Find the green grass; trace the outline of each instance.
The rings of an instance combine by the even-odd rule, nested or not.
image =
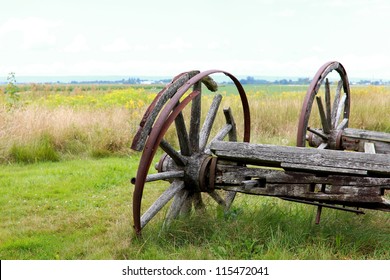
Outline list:
[[[111,254],[110,250],[104,251],[114,245],[121,246],[117,243],[129,242],[130,230],[130,209],[131,199],[128,179],[130,175],[129,171],[136,168],[136,161],[130,158],[111,158],[99,160],[78,160],[55,163],[41,163],[29,165],[19,165],[1,166],[2,171],[0,177],[0,203],[1,207],[0,254],[0,259],[59,259],[110,258],[120,258],[120,256]],[[120,238],[112,238],[119,234],[125,234]],[[123,226],[123,232],[117,230]]]
[[[136,173],[140,155],[129,150],[132,138],[150,99],[161,88],[134,89],[126,86],[115,87],[30,85],[22,88],[19,103],[13,107],[6,106],[0,95],[0,259],[386,259],[390,259],[390,217],[389,213],[370,211],[361,216],[324,208],[321,225],[314,225],[315,207],[283,201],[278,199],[238,194],[231,210],[226,214],[211,203],[204,212],[181,218],[171,224],[169,228],[162,228],[165,209],[143,230],[143,240],[135,238],[132,226],[132,185],[128,182]],[[284,86],[257,86],[245,85],[251,108],[252,142],[294,146],[297,122],[306,87]],[[390,132],[390,87],[352,87],[352,103],[350,127]],[[224,98],[220,107],[231,106],[240,132],[243,128],[240,101],[232,84],[219,87]],[[143,207],[155,201],[167,185],[163,183],[146,185],[143,198]],[[205,92],[202,101],[204,119],[213,96]],[[226,121],[221,113],[216,119],[216,127],[221,127]],[[177,141],[175,133],[168,132],[165,139]]]
[[[182,218],[176,221],[167,228],[162,227],[164,211],[143,230],[143,239],[139,240],[133,234],[131,205],[133,188],[128,181],[135,174],[139,159],[138,155],[133,157],[94,159],[82,159],[52,163],[16,164],[1,166],[0,181],[0,225],[0,259],[390,259],[390,216],[386,213],[370,211],[365,215],[360,216],[328,209],[323,210],[321,225],[314,225],[315,208],[283,201],[279,199],[245,195],[238,195],[230,211],[225,213],[212,204],[202,213],[194,213],[189,217]],[[167,185],[160,183],[147,185],[144,194],[145,203],[152,203]]]

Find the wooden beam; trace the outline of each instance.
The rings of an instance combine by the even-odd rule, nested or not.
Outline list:
[[[329,174],[334,174],[350,172],[352,174],[356,174],[356,170],[365,171],[369,174],[375,174],[390,175],[390,156],[382,154],[374,154],[356,153],[332,150],[309,149],[300,147],[278,146],[272,145],[254,144],[239,142],[216,141],[211,143],[210,148],[213,153],[219,158],[231,161],[262,166],[277,167],[282,167],[282,164],[287,165],[300,165],[302,170],[306,170],[311,173],[316,173],[314,167],[324,168],[322,172],[326,172],[326,169],[329,168]],[[343,170],[343,172],[338,172],[339,168]]]

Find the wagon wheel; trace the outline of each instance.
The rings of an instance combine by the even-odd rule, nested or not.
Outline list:
[[[348,78],[344,67],[337,61],[326,63],[318,70],[311,83],[307,91],[302,108],[298,126],[297,143],[297,147],[306,147],[306,140],[310,146],[320,149],[341,149],[341,145],[340,140],[343,130],[348,126],[350,109],[350,91]],[[335,86],[331,86],[328,78],[333,70],[336,70],[339,80]],[[317,212],[315,220],[316,224],[319,224],[322,211],[322,205],[317,206]],[[313,191],[316,188],[318,192],[325,192],[326,184],[312,185]],[[317,106],[313,108],[314,99],[316,99]]]
[[[248,103],[244,90],[238,80],[227,72],[216,70],[210,70],[201,73],[197,71],[187,72],[179,75],[158,94],[147,110],[141,122],[140,127],[133,141],[132,148],[136,150],[143,150],[136,177],[131,180],[135,185],[133,196],[133,218],[136,234],[140,236],[142,228],[155,217],[168,202],[173,199],[165,219],[167,221],[176,218],[179,214],[191,211],[191,207],[204,208],[201,192],[206,193],[221,205],[228,209],[234,199],[235,193],[227,193],[226,198],[222,198],[213,188],[213,176],[209,174],[215,167],[217,159],[212,157],[208,144],[210,136],[215,129],[213,128],[222,96],[217,94],[214,98],[202,126],[201,125],[201,100],[202,82],[210,91],[217,91],[217,84],[208,76],[215,73],[223,73],[233,81],[240,95],[244,118],[243,125],[243,142],[249,142],[250,134],[250,117]],[[142,196],[145,183],[159,180],[170,181],[170,185],[152,205],[141,215]],[[226,124],[218,131],[213,139],[222,140],[228,135],[230,141],[237,141],[236,126],[230,109],[224,109]],[[159,147],[167,154],[162,156],[157,165],[157,174],[148,174],[152,162]],[[163,138],[173,122],[178,141],[168,141]],[[185,120],[189,120],[189,131],[187,128]],[[192,86],[192,92],[188,91]]]
[[[324,149],[340,149],[340,138],[342,130],[348,126],[350,107],[350,91],[348,78],[344,67],[337,61],[325,63],[318,71],[314,77],[308,89],[302,108],[298,126],[297,141],[297,146],[302,147],[306,147],[306,141],[312,146]],[[327,76],[335,69],[337,73],[335,77],[340,79],[335,85],[332,85]],[[313,107],[314,98],[318,106]]]

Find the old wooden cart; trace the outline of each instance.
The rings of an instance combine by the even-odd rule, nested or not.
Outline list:
[[[177,76],[158,94],[145,113],[133,141],[132,148],[142,152],[138,170],[132,181],[135,186],[133,196],[133,215],[135,231],[139,236],[143,227],[172,199],[165,221],[170,221],[180,214],[204,207],[202,195],[208,195],[226,210],[231,206],[237,192],[255,195],[272,196],[287,200],[318,206],[316,222],[319,222],[322,207],[326,207],[363,214],[362,208],[390,211],[390,202],[384,198],[386,189],[390,189],[390,134],[348,128],[350,108],[350,93],[348,77],[344,68],[339,62],[329,62],[322,66],[313,79],[306,95],[299,121],[297,137],[297,147],[256,144],[250,144],[250,115],[248,101],[243,87],[233,75],[224,71],[212,70],[203,72],[195,71],[183,73]],[[215,95],[202,125],[201,121],[202,83],[212,92],[217,92],[217,85],[209,75],[222,73],[231,79],[237,88],[242,109],[242,117],[239,125],[235,122],[230,108],[223,109],[224,123],[220,128],[215,128],[215,120],[223,97],[219,93]],[[171,184],[149,208],[142,204],[143,191],[145,183],[164,179]],[[151,166],[159,147],[165,152],[156,165],[157,173],[148,175]],[[169,129],[176,129],[177,141],[163,139]],[[327,77],[333,71],[339,80],[336,86],[332,86]],[[242,142],[238,142],[238,131],[242,131]],[[212,131],[217,131],[212,139],[209,139]],[[141,209],[147,209],[141,216]],[[307,144],[315,148],[305,147]]]

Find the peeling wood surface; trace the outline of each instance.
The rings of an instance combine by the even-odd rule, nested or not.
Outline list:
[[[331,150],[325,150],[295,147],[256,144],[252,144],[240,142],[232,142],[216,141],[211,143],[210,148],[213,153],[219,158],[232,161],[262,166],[277,167],[288,166],[292,169],[306,171],[311,173],[326,172],[332,174],[344,173],[356,175],[356,173],[362,171],[363,175],[367,172],[367,175],[390,176],[390,156],[385,154],[370,154],[355,152],[350,152]]]
[[[216,184],[237,185],[241,184],[242,181],[255,179],[264,180],[269,183],[290,184],[288,183],[307,184],[327,184],[343,186],[381,187],[386,189],[390,189],[390,178],[372,177],[363,177],[343,175],[315,176],[316,174],[300,172],[286,172],[283,170],[270,169],[241,166],[237,166],[222,164],[218,164],[217,169]]]

